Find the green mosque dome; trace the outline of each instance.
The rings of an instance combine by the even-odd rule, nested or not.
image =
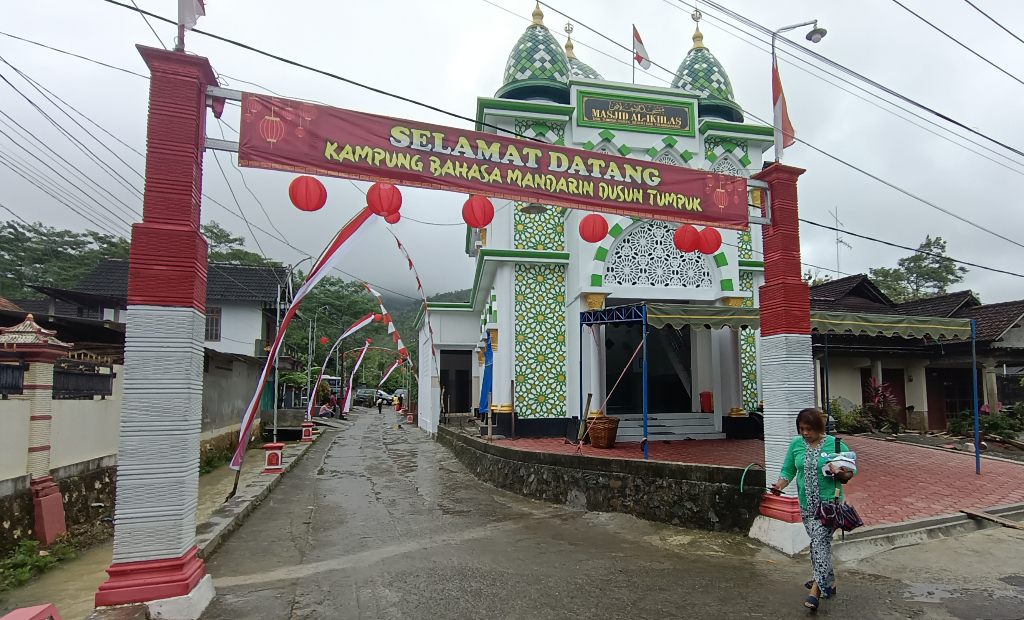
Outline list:
[[[693,46],[678,68],[671,86],[693,92],[702,96],[699,106],[699,117],[713,117],[734,122],[743,122],[743,114],[740,106],[735,103],[733,88],[727,73],[721,64],[703,43],[703,35],[698,29],[693,36]]]
[[[590,66],[576,57],[574,53],[574,46],[570,37],[565,44],[565,52],[572,77],[599,80],[603,80],[602,76]]]
[[[543,15],[538,4],[533,13],[533,22],[522,35],[509,55],[504,74],[504,85],[496,92],[495,97],[524,100],[543,99],[559,103],[568,103],[569,97],[568,79],[572,74],[568,58],[565,53],[543,22]]]

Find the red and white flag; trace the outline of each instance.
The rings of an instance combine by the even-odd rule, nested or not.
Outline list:
[[[325,357],[320,371],[314,384],[311,394],[316,395],[326,369],[327,364],[338,347],[344,339],[374,321],[374,313],[368,313],[367,315],[359,319],[350,326],[346,331],[341,334],[332,346]],[[307,398],[307,410],[305,418],[306,421],[311,421],[312,417],[312,408],[316,398]]]
[[[633,42],[634,60],[644,69],[650,68],[651,64],[649,57],[643,42],[634,24],[633,27]]]
[[[776,159],[781,161],[784,148],[795,145],[795,131],[790,120],[777,63],[777,60],[773,60],[772,77],[774,140]]]
[[[405,360],[403,357],[399,357],[393,364],[385,373],[382,377],[378,385],[378,389],[383,386],[385,382],[390,376]]]
[[[179,0],[178,23],[183,26],[187,30],[191,30],[196,24],[200,16],[205,16],[205,8],[203,0]]]
[[[354,379],[364,357],[371,343],[371,339],[367,339],[365,344],[351,372],[347,386],[342,413],[347,413],[351,410],[353,392],[352,388]]]
[[[371,219],[373,213],[368,207],[362,209],[359,213],[342,227],[317,259],[305,281],[295,293],[290,305],[282,318],[280,327],[271,346],[253,397],[243,415],[239,436],[238,445],[229,465],[230,469],[239,470],[242,464],[258,411],[260,402],[270,371],[282,345],[288,327],[295,316],[304,297],[347,252],[342,251],[344,244],[348,241]],[[373,222],[382,218],[372,218]]]

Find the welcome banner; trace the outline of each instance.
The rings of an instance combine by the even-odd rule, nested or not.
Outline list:
[[[243,93],[238,162],[244,166],[431,188],[586,210],[744,230],[748,224],[747,189],[746,179],[655,162],[612,155],[516,138],[353,111],[263,95]]]

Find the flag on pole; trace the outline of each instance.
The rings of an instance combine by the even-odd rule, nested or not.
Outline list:
[[[314,264],[305,281],[295,293],[291,303],[282,318],[281,324],[270,349],[254,394],[247,408],[243,414],[237,447],[229,464],[230,469],[238,471],[241,467],[259,408],[260,401],[271,368],[281,347],[288,327],[295,316],[304,297],[326,274],[329,269],[338,262],[348,248],[342,246],[349,240],[369,221],[375,221],[381,218],[371,218],[373,213],[367,206],[341,228]]]
[[[371,343],[371,339],[367,339],[365,344],[351,372],[347,386],[342,412],[347,413],[350,411],[352,404],[353,389],[352,389],[355,376]]]
[[[784,149],[795,144],[795,131],[790,120],[777,63],[773,58],[772,79],[773,110],[774,130],[774,142],[776,159],[781,160]]]
[[[205,8],[203,0],[179,0],[178,5],[178,23],[183,26],[185,30],[191,30],[196,24],[200,16],[205,16]]]
[[[633,27],[633,42],[634,60],[644,69],[650,68],[651,64],[648,54],[641,38],[634,24]]]
[[[382,377],[378,385],[378,390],[382,387],[385,382],[390,376],[405,360],[403,357],[399,357],[393,364],[385,373]]]
[[[319,386],[322,380],[328,362],[344,339],[374,321],[374,313],[371,312],[359,319],[349,327],[346,331],[341,334],[332,346],[325,357],[320,371],[315,382],[311,394],[317,394]],[[305,419],[307,421],[311,421],[314,398],[307,398],[307,409]]]

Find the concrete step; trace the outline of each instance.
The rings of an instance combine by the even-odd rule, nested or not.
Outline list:
[[[705,420],[693,420],[683,419],[677,420],[651,419],[647,422],[649,427],[670,428],[714,428],[714,421],[709,419]],[[643,424],[643,420],[631,420],[627,421],[620,421],[619,428],[642,428]]]
[[[649,420],[713,420],[713,414],[682,412],[680,413],[653,413],[648,416]],[[643,417],[642,413],[629,413],[627,414],[609,414],[610,416],[619,418],[621,422],[630,421],[642,421]]]
[[[726,438],[724,433],[716,432],[713,426],[709,428],[691,429],[673,429],[669,430],[654,428],[649,428],[648,435],[648,441],[682,440],[685,439],[722,439]],[[636,429],[624,429],[620,428],[616,435],[617,440],[622,441],[640,441],[643,437],[643,433],[642,428]]]

